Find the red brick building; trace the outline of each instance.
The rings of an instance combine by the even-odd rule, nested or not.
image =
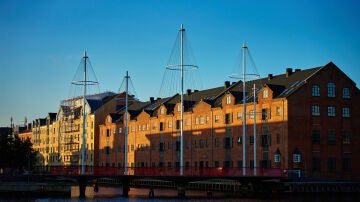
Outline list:
[[[360,166],[356,160],[360,159],[359,142],[360,109],[356,104],[360,102],[359,91],[355,83],[331,62],[323,66],[304,70],[287,68],[285,74],[277,75],[270,74],[265,78],[246,82],[246,97],[243,98],[242,86],[241,81],[235,83],[225,82],[224,86],[200,91],[194,91],[188,90],[184,97],[184,167],[237,168],[242,168],[243,162],[243,145],[246,144],[246,166],[251,169],[254,165],[254,143],[257,147],[256,168],[274,168],[302,170],[308,176],[358,178],[360,174]],[[172,97],[155,99],[151,99],[147,102],[136,102],[129,106],[128,162],[127,167],[178,167],[180,163],[180,130],[181,110],[180,95],[176,94]],[[116,113],[107,115],[105,123],[100,126],[99,151],[99,166],[105,166],[122,167],[124,163],[124,140],[125,108]],[[246,142],[243,142],[243,126],[244,116],[247,124]],[[243,99],[247,100],[247,107],[244,115]],[[255,83],[256,89],[256,97],[254,105],[253,89]],[[254,138],[254,120],[256,120],[256,135]]]

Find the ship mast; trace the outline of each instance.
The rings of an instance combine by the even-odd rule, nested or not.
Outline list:
[[[247,46],[246,48],[245,42],[242,47],[243,49],[243,175],[246,175],[246,56],[246,52]]]
[[[127,173],[128,149],[128,143],[127,145],[128,137],[128,103],[128,81],[129,77],[128,75],[128,71],[126,71],[125,81],[125,97],[126,95],[125,102],[125,127],[124,144],[125,148],[124,157],[124,175],[128,174]]]
[[[183,98],[184,86],[184,70],[183,46],[183,34],[185,30],[183,27],[183,24],[181,24],[180,33],[181,31],[180,45],[181,43],[180,52],[180,60],[181,82],[181,109],[180,134],[180,139],[181,137],[180,144],[180,174],[182,177],[183,173],[183,154],[184,136],[183,131],[184,123],[183,125],[184,113],[184,102]]]
[[[86,50],[83,57],[84,61],[84,81],[83,86],[84,84],[83,104],[83,115],[82,132],[82,145],[81,170],[81,174],[85,174],[85,154],[86,136],[86,111],[85,107],[86,103],[86,97],[85,99],[86,93],[87,80],[86,69],[86,61],[88,57],[86,54]]]

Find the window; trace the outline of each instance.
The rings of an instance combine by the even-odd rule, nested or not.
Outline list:
[[[159,127],[160,131],[164,131],[164,122],[160,122],[160,126]]]
[[[203,148],[204,146],[204,141],[205,140],[201,139],[200,138],[199,143],[200,148]]]
[[[181,107],[180,103],[177,108],[178,112],[180,112],[182,107]]]
[[[343,98],[345,99],[349,99],[350,97],[350,92],[349,88],[343,88],[343,92],[342,90],[343,94]]]
[[[336,143],[336,135],[335,131],[331,130],[329,131],[328,132],[328,144],[331,145],[335,145]]]
[[[132,132],[136,131],[135,130],[135,126],[133,125],[131,129]]]
[[[255,115],[254,110],[250,110],[249,114],[249,118],[252,119],[254,119],[254,113]]]
[[[313,105],[312,108],[312,116],[320,116],[320,106],[316,105]]]
[[[336,158],[332,157],[328,158],[328,170],[329,172],[333,172],[336,171]]]
[[[164,107],[161,107],[160,112],[161,115],[163,115],[165,110]]]
[[[276,116],[280,116],[280,107],[276,107]]]
[[[238,160],[237,162],[237,166],[238,168],[242,168],[243,167],[242,162],[242,160]]]
[[[176,120],[176,129],[180,129],[181,121],[182,120]]]
[[[198,125],[199,123],[199,118],[197,116],[195,119],[195,125]]]
[[[335,84],[333,83],[328,83],[327,87],[328,93],[328,97],[335,97]]]
[[[262,120],[268,120],[270,117],[270,111],[267,107],[266,109],[262,109]]]
[[[218,147],[219,145],[219,138],[215,138],[215,147]]]
[[[238,112],[237,114],[237,118],[238,120],[242,120],[242,119],[243,115],[242,117],[243,113],[244,112]]]
[[[301,161],[301,155],[298,153],[294,153],[293,156],[293,162],[296,163],[300,163]]]
[[[342,138],[342,143],[345,144],[350,144],[351,142],[351,136],[349,132],[345,131],[344,133],[343,131]]]
[[[312,133],[312,144],[314,144],[319,145],[320,143],[320,131],[318,130],[313,130]]]
[[[209,121],[209,116],[206,116],[206,123],[210,122]]]
[[[342,117],[349,118],[350,116],[350,108],[348,107],[343,107],[342,110]]]
[[[214,165],[216,165],[213,167],[218,168],[220,167],[219,161],[215,161]]]
[[[220,116],[219,115],[215,115],[215,121],[217,124],[220,120]]]
[[[170,121],[172,120],[168,121],[168,128],[172,128],[172,121]]]
[[[242,144],[242,136],[238,136],[237,138],[237,142],[238,144]]]
[[[186,125],[189,126],[190,124],[190,119],[186,119]]]
[[[225,114],[225,124],[230,124],[232,122],[232,118],[230,113],[226,113],[228,114]]]
[[[312,171],[317,171],[317,172],[321,171],[321,159],[318,157],[313,157],[312,160]]]
[[[165,146],[164,142],[160,142],[159,145],[159,151],[162,152],[165,150]]]
[[[331,117],[335,117],[336,113],[335,115],[335,107],[334,106],[330,106],[329,108],[328,106],[328,116]]]
[[[231,148],[231,139],[229,137],[225,137],[227,138],[224,138],[224,143],[223,141],[224,145],[224,148],[229,149]]]
[[[110,130],[108,128],[106,131],[106,136],[109,137],[110,137]]]
[[[118,129],[119,133],[122,133],[122,128],[121,127]]]
[[[312,96],[317,97],[321,96],[320,95],[320,89],[318,85],[313,85],[312,88]]]
[[[263,92],[263,98],[268,98],[268,90],[266,88]]]
[[[226,98],[226,104],[230,104],[231,102],[231,98],[232,97],[228,96]]]
[[[255,144],[254,143],[254,136],[250,136],[249,139],[250,146],[251,145]]]
[[[200,117],[200,124],[204,124],[204,117]]]
[[[343,160],[343,171],[347,172],[345,171],[351,171],[351,158],[349,157],[344,157]]]
[[[275,163],[279,163],[280,161],[280,154],[276,153],[274,156],[274,161]]]

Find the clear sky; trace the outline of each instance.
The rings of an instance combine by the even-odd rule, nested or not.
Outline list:
[[[115,1],[85,0],[0,0],[0,126],[9,126],[11,116],[16,124],[23,124],[25,115],[29,122],[37,118],[43,118],[50,112],[57,112],[61,100],[68,98],[72,80],[85,50],[88,54],[100,85],[100,91],[118,91],[126,71],[129,72],[138,97],[144,101],[158,96],[163,75],[180,26],[184,24],[198,66],[203,88],[210,88],[222,85],[238,62],[242,44],[246,43],[261,75],[284,73],[287,67],[304,69],[323,65],[332,61],[359,86],[360,78],[360,0],[287,0],[283,1],[199,0],[121,0]]]

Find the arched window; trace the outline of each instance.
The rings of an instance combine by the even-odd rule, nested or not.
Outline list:
[[[328,97],[335,97],[335,84],[333,83],[328,83],[327,85],[328,93]]]

